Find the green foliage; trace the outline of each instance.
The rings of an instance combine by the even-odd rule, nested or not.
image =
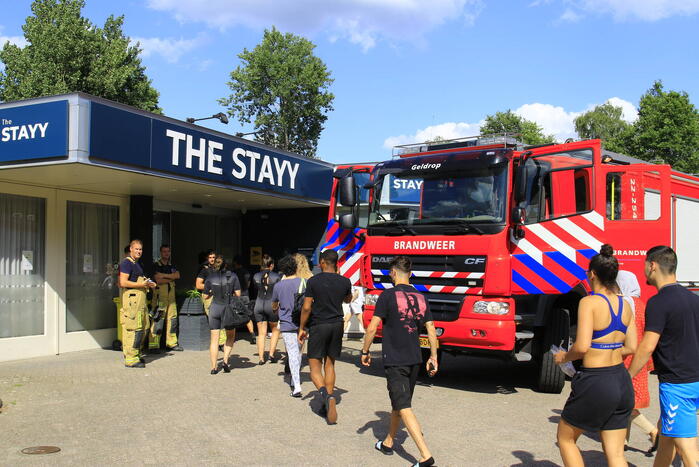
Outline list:
[[[201,297],[201,293],[198,290],[194,289],[190,289],[185,292],[185,296],[192,299]]]
[[[641,97],[639,107],[639,118],[634,124],[633,134],[628,138],[628,145],[630,155],[652,162],[664,162],[673,166],[676,170],[692,173],[699,173],[699,114],[686,92],[665,91],[661,81],[655,81],[652,87]]]
[[[251,51],[245,49],[238,56],[243,63],[230,73],[231,81],[227,83],[233,92],[229,97],[219,99],[219,103],[227,107],[229,115],[234,116],[242,123],[253,123],[257,130],[256,139],[264,143],[311,157],[315,156],[318,140],[329,111],[333,110],[332,103],[334,96],[328,89],[333,80],[323,61],[312,54],[316,45],[306,39],[289,33],[284,34],[274,28],[265,31],[262,41]]]
[[[35,0],[31,7],[33,15],[28,17],[22,28],[28,44],[24,49],[6,42],[0,53],[0,60],[5,64],[5,70],[0,72],[0,101],[10,101],[48,95],[80,91],[154,112],[161,112],[158,103],[159,94],[152,86],[139,57],[141,51],[137,45],[130,45],[130,39],[124,35],[122,29],[124,17],[109,17],[102,28],[97,27],[81,15],[85,0]]]
[[[554,142],[554,135],[544,135],[542,128],[534,122],[525,119],[509,110],[505,112],[497,112],[493,115],[488,115],[485,119],[485,124],[481,126],[480,133],[483,135],[501,133],[516,134],[518,139],[524,143],[530,145],[537,145],[550,143]]]
[[[585,113],[575,118],[574,122],[576,131],[581,139],[602,139],[605,148],[617,152],[627,152],[626,143],[630,135],[633,131],[633,126],[622,119],[623,109],[608,103],[597,106],[592,110]]]

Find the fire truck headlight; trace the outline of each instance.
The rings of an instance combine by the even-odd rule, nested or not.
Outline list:
[[[473,306],[473,312],[481,314],[502,315],[509,313],[509,303],[504,302],[486,301],[480,300],[482,301],[476,301]]]
[[[378,299],[379,295],[373,294],[365,294],[365,297],[364,304],[368,306],[375,306]]]

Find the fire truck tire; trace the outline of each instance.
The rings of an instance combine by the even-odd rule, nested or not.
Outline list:
[[[426,365],[431,355],[430,349],[426,349],[422,348],[421,351],[423,363],[419,366],[420,370],[419,375],[422,376],[427,376]],[[442,350],[438,348],[437,353],[437,361],[439,366],[441,366],[442,360]],[[437,374],[439,376],[439,368]]]
[[[565,375],[554,361],[553,356],[549,350],[552,345],[561,345],[562,340],[565,346],[568,342],[570,320],[568,311],[561,308],[555,308],[551,312],[541,348],[541,354],[538,360],[539,366],[538,371],[537,390],[544,393],[553,393],[557,394],[561,393],[565,383]]]

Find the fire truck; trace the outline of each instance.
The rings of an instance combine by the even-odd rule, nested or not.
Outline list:
[[[552,344],[568,346],[575,338],[578,302],[591,291],[585,277],[589,261],[605,242],[613,246],[621,268],[635,273],[642,285],[642,298],[647,300],[655,291],[645,283],[643,272],[646,251],[654,245],[665,244],[674,247],[679,256],[678,280],[686,287],[699,292],[699,248],[694,238],[699,222],[699,177],[672,170],[668,165],[652,164],[604,149],[600,139],[527,147],[506,134],[396,147],[391,161],[336,168],[327,229],[320,247],[338,250],[340,272],[364,290],[364,324],[368,326],[378,295],[392,286],[389,276],[389,262],[397,255],[408,255],[413,262],[412,284],[427,297],[434,317],[441,353],[491,356],[528,363],[535,371],[536,386],[541,392],[560,393],[566,379],[548,351]],[[427,339],[421,336],[421,346],[428,347]]]

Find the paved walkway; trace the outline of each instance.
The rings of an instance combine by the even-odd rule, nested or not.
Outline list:
[[[283,381],[283,364],[256,365],[255,348],[245,340],[234,346],[233,371],[229,374],[208,375],[208,352],[182,352],[149,357],[146,370],[125,369],[119,352],[95,350],[0,364],[0,396],[5,404],[0,415],[0,465],[99,465],[116,464],[203,465],[222,464],[245,465],[359,465],[406,466],[415,461],[418,451],[402,429],[396,454],[388,458],[373,450],[375,439],[386,434],[389,406],[382,371],[377,363],[369,370],[358,368],[359,341],[346,341],[342,359],[337,366],[340,399],[338,424],[330,427],[308,407],[317,407],[306,365],[302,370],[304,399],[289,398],[289,388]],[[428,442],[440,466],[551,466],[561,464],[555,440],[556,423],[570,387],[566,386],[562,395],[539,394],[531,390],[530,367],[503,362],[445,356],[440,376],[417,386],[413,404]],[[636,448],[647,449],[648,443],[636,428],[631,437],[632,450],[626,456],[632,465],[650,465],[651,460]],[[583,435],[580,442],[588,465],[604,465],[600,442]],[[23,447],[52,444],[61,448],[61,453],[39,456],[24,455],[19,452]],[[656,402],[646,413],[652,421],[658,414]],[[654,389],[651,400],[658,399]]]

